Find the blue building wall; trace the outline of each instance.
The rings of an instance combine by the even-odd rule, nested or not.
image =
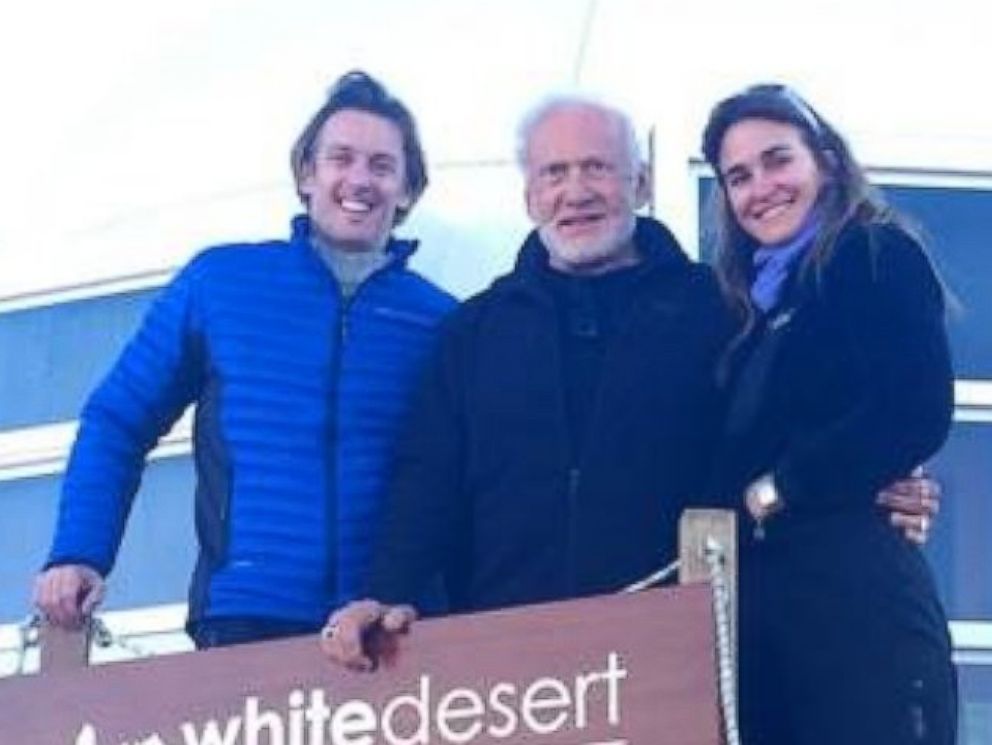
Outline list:
[[[109,610],[186,601],[187,586],[195,557],[194,540],[192,459],[185,456],[151,461],[147,469],[133,508],[115,569],[110,578],[105,608]],[[0,543],[3,547],[0,562],[0,624],[22,621],[30,612],[30,580],[43,564],[49,545],[56,512],[61,475],[0,482],[0,503],[4,516],[0,524]]]
[[[135,328],[146,307],[158,290],[152,289],[0,314],[0,430],[4,430],[75,419],[86,396],[101,378]]]
[[[992,252],[988,249],[992,236],[992,190],[961,188],[956,189],[913,186],[889,186],[883,189],[893,205],[918,221],[928,242],[928,249],[948,288],[958,301],[958,307],[951,309],[949,324],[956,373],[959,378],[992,378]]]

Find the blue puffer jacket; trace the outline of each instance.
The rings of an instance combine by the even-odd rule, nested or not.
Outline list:
[[[453,298],[405,267],[416,244],[393,240],[388,247],[393,261],[370,277],[346,305],[331,274],[309,244],[307,218],[294,219],[292,240],[211,248],[194,258],[162,292],[109,374],[87,402],[64,482],[55,539],[48,564],[83,562],[106,574],[112,568],[146,454],[192,401],[196,403],[194,450],[197,475],[196,520],[200,552],[190,592],[190,623],[206,618],[245,616],[319,623],[330,608],[354,598],[366,576],[397,432],[442,317],[456,304]]]

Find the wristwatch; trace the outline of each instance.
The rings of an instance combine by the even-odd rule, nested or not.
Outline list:
[[[766,514],[768,514],[778,507],[781,501],[780,497],[771,474],[766,474],[751,484],[748,490],[748,495],[762,510]]]
[[[747,490],[746,499],[749,509],[756,506],[758,514],[754,516],[755,522],[754,537],[759,540],[763,539],[765,534],[764,527],[764,521],[782,507],[782,501],[771,474],[766,474],[751,484]]]

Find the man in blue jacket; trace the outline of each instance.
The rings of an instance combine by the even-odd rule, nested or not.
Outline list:
[[[202,252],[180,271],[149,310],[139,330],[85,406],[65,478],[54,541],[46,566],[35,582],[35,604],[53,624],[78,626],[104,596],[104,578],[113,566],[147,453],[190,404],[195,404],[196,522],[199,553],[189,593],[188,631],[200,648],[278,637],[317,630],[330,609],[356,597],[366,578],[398,427],[441,320],[456,301],[405,266],[416,244],[391,237],[392,228],[404,219],[427,185],[426,167],[414,120],[407,108],[369,75],[355,71],[340,78],[294,144],[291,160],[297,191],[307,213],[293,219],[290,239],[215,247]]]

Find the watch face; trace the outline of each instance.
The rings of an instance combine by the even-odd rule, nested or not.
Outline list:
[[[759,501],[762,506],[767,507],[773,506],[778,500],[778,496],[774,486],[767,482],[762,484],[759,493]]]

